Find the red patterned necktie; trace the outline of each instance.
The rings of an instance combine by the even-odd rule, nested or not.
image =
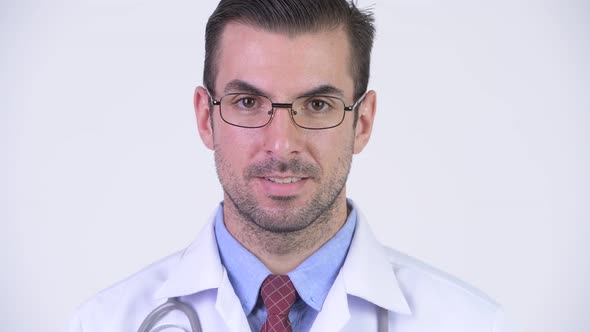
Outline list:
[[[288,315],[292,305],[297,297],[297,293],[294,286],[288,276],[284,275],[269,275],[265,280],[262,285],[260,294],[267,310],[267,318],[261,329],[261,332],[292,332],[292,330]]]

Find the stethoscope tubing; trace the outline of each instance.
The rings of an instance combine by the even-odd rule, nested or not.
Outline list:
[[[150,332],[159,321],[166,315],[172,311],[179,310],[183,312],[188,319],[191,327],[191,332],[202,332],[201,326],[198,317],[197,313],[188,305],[182,302],[176,298],[169,298],[166,302],[157,307],[151,312],[147,316],[139,327],[138,332]]]

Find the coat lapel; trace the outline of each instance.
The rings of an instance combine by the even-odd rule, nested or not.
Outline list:
[[[407,315],[411,314],[411,311],[403,293],[402,292],[395,274],[394,267],[384,247],[377,241],[369,227],[363,215],[358,211],[358,220],[353,239],[346,259],[341,270],[341,274],[344,280],[346,292],[350,295],[356,296],[387,310]]]
[[[373,305],[383,308],[389,311],[405,315],[410,315],[411,311],[398,283],[393,266],[383,246],[376,240],[365,219],[356,206],[355,209],[358,213],[357,226],[346,259],[326,299],[322,310],[318,315],[312,327],[311,332],[331,331],[340,331],[347,325],[350,319],[354,319],[355,313],[349,306],[349,296],[354,296],[362,299]]]
[[[240,302],[229,280],[227,273],[224,268],[224,271],[222,281],[217,294],[216,307],[217,311],[231,331],[240,332],[250,332],[250,327],[248,321]]]
[[[209,222],[205,225],[195,241],[185,250],[174,267],[170,271],[167,279],[162,286],[155,294],[156,299],[163,299],[191,295],[207,297],[211,295],[196,294],[211,289],[217,289],[216,297],[210,299],[220,317],[220,321],[212,325],[219,326],[226,326],[233,332],[251,331],[249,325],[240,303],[228,278],[227,273],[221,262],[214,230],[214,222],[216,213],[214,213]],[[208,317],[207,321],[215,318]]]

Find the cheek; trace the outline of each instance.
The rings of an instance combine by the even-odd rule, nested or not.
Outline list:
[[[251,159],[256,152],[256,148],[258,140],[253,130],[234,127],[222,123],[216,125],[214,132],[214,140],[215,150],[223,153],[225,159],[232,160],[232,164],[239,163],[242,159],[247,160]]]
[[[330,132],[331,128],[325,131],[319,131],[310,133],[307,137],[307,145],[309,153],[313,156],[314,159],[320,163],[322,168],[328,168],[335,167],[343,158],[343,156],[347,156],[352,153],[352,149],[354,138],[354,134],[351,130],[341,131],[342,128],[336,127],[334,132]]]

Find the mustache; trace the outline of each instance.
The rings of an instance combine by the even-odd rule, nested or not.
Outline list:
[[[310,177],[314,178],[320,175],[320,169],[317,165],[297,159],[281,160],[274,158],[269,158],[249,165],[245,170],[245,175],[248,177],[264,177],[274,173],[290,173],[288,174],[304,177]]]

